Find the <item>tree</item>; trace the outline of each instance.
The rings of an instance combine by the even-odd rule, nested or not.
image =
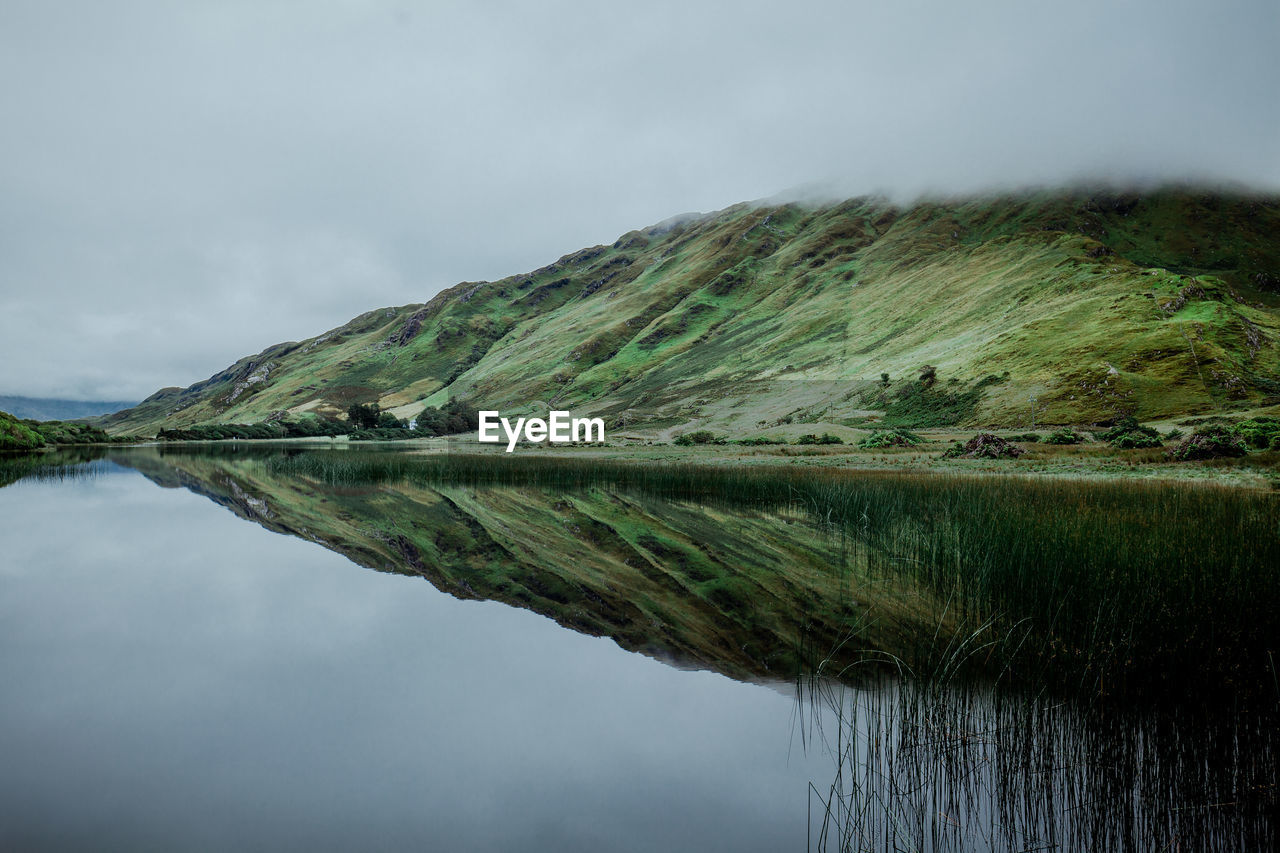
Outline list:
[[[478,408],[464,398],[458,397],[450,400],[442,407],[426,406],[416,419],[415,430],[425,435],[442,435],[457,434],[476,430],[479,425]]]
[[[354,426],[364,429],[372,429],[377,427],[379,423],[380,407],[376,402],[368,405],[358,404],[351,405],[348,410],[348,419]]]

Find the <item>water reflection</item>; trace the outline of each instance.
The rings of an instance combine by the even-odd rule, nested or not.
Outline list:
[[[296,839],[321,846],[367,845],[369,819],[389,846],[430,840],[469,848],[794,849],[845,850],[1237,850],[1274,848],[1276,693],[1257,688],[1151,701],[1070,695],[1025,678],[1015,685],[980,668],[930,666],[935,660],[981,660],[990,643],[962,630],[951,601],[870,568],[866,549],[784,501],[758,507],[680,500],[602,485],[575,490],[402,482],[332,485],[282,475],[267,462],[280,450],[243,449],[231,454],[112,449],[103,460],[65,459],[81,479],[59,486],[58,464],[28,467],[29,480],[0,493],[9,506],[31,507],[28,532],[13,518],[3,540],[22,566],[41,565],[53,535],[33,519],[77,518],[44,598],[11,597],[4,648],[48,647],[3,657],[6,680],[62,710],[39,724],[31,702],[10,706],[2,732],[28,775],[48,785],[44,802],[9,784],[3,798],[57,823],[66,803],[53,795],[55,776],[83,774],[86,755],[108,788],[128,772],[132,802],[156,801],[165,839],[198,825],[212,847],[260,833],[281,841],[282,814],[311,827]],[[299,539],[381,572],[422,577],[449,596],[411,595],[304,548]],[[221,834],[175,801],[171,789],[196,792],[243,821],[249,835]],[[654,665],[590,634],[666,662],[750,681],[787,679],[796,687],[791,707],[780,692]],[[105,640],[119,646],[54,680],[32,677],[32,661],[70,662]],[[89,790],[86,825],[133,838]],[[129,482],[126,514],[103,512],[119,482]],[[167,491],[139,491],[140,480],[102,475],[133,468]],[[155,761],[149,728],[178,762]],[[243,785],[266,803],[258,812],[241,800]],[[193,787],[189,768],[208,764],[208,780]],[[14,746],[34,730],[44,751]],[[210,516],[206,498],[231,511]],[[218,760],[229,748],[241,766]]]
[[[403,577],[355,570],[344,556],[248,524],[186,489],[159,489],[134,473],[106,470],[90,479],[17,483],[0,491],[0,679],[5,687],[0,709],[0,849],[547,850],[789,849],[803,843],[806,781],[822,769],[819,757],[789,751],[790,697],[706,672],[683,672],[623,651],[610,641],[568,631],[533,613],[491,602],[458,600]]]

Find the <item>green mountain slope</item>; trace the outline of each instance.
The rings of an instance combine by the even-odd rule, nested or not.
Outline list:
[[[267,420],[284,412],[341,415],[350,404],[374,402],[403,416],[459,393],[505,413],[560,408],[609,416],[611,426],[653,427],[698,423],[743,431],[786,419],[854,422],[868,416],[910,425],[1022,423],[1032,396],[1043,423],[1088,423],[1132,413],[1142,418],[1274,404],[1280,396],[1280,198],[1165,188],[1140,195],[1076,190],[895,205],[881,199],[856,199],[829,205],[735,206],[711,215],[682,217],[564,257],[540,270],[494,282],[463,282],[423,304],[371,311],[314,339],[270,347],[187,389],[165,388],[136,407],[101,420],[113,432],[148,434],[163,426]]]

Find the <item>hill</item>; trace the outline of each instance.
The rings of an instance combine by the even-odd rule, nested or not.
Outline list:
[[[111,437],[100,428],[83,422],[43,421],[19,418],[0,409],[0,452],[16,452],[37,451],[46,448],[128,441],[127,437]]]
[[[1132,413],[1141,419],[1280,404],[1280,198],[1194,188],[1167,188],[1140,193],[1079,189],[898,204],[872,197],[818,205],[738,205],[710,215],[688,215],[623,235],[614,244],[583,249],[533,272],[492,282],[464,282],[421,304],[375,310],[310,340],[274,345],[191,387],[162,389],[134,408],[99,420],[113,433],[139,434],[200,423],[258,421],[307,413],[340,417],[352,403],[377,403],[403,417],[459,394],[504,413],[559,408],[607,416],[611,427],[660,429],[696,423],[740,432],[791,420],[924,426],[1024,424],[1034,408],[1039,423],[1098,423]]]
[[[0,410],[0,451],[22,451],[35,450],[44,446],[45,442],[43,437],[28,424],[6,412]]]

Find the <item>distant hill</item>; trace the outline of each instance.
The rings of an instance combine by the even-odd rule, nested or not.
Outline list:
[[[51,420],[69,420],[111,414],[137,405],[136,401],[85,401],[0,395],[0,409],[22,419]]]
[[[611,427],[661,429],[690,424],[745,433],[781,422],[886,423],[920,426],[1024,424],[1034,408],[1038,423],[1098,423],[1131,413],[1142,419],[1280,405],[1280,198],[1182,187],[1140,193],[1071,189],[1001,196],[924,201],[902,206],[874,197],[817,205],[738,205],[712,214],[683,216],[571,254],[533,272],[496,281],[461,283],[423,304],[374,310],[315,338],[272,346],[191,387],[162,389],[135,408],[100,420],[112,432],[140,434],[198,423],[259,421],[309,412],[340,417],[352,403],[377,403],[403,417],[457,394],[504,413],[559,408],[606,416]]]

